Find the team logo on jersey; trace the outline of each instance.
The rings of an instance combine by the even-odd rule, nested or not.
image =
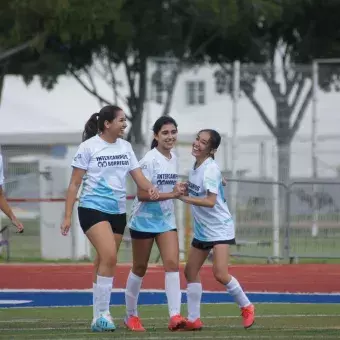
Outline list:
[[[199,196],[200,191],[201,187],[189,181],[188,184],[188,192],[194,196]]]
[[[171,174],[167,173],[169,174],[157,174],[157,185],[173,185],[173,186],[177,183],[178,177],[178,175],[176,174]]]
[[[76,161],[82,158],[82,155],[81,154],[77,154],[74,158],[74,161]]]
[[[118,166],[116,167],[129,166],[130,164],[129,159],[127,155],[125,154],[122,154],[118,155],[102,156],[96,157],[97,165],[97,166],[101,168],[107,167],[111,167]]]

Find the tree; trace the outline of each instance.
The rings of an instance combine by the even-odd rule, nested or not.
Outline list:
[[[239,1],[238,9],[244,18],[243,25],[239,31],[234,32],[240,39],[226,40],[223,35],[210,44],[205,52],[211,62],[221,64],[221,70],[215,74],[219,86],[218,91],[222,93],[232,93],[232,70],[228,63],[237,59],[244,63],[241,69],[240,90],[252,104],[270,131],[276,139],[278,150],[278,181],[287,184],[289,180],[290,160],[290,146],[293,138],[298,130],[312,96],[311,72],[311,63],[314,58],[338,57],[340,49],[339,22],[336,14],[340,9],[340,3],[336,1],[299,0],[291,1],[277,1],[273,0],[267,2],[271,9],[260,6],[255,7],[246,2]],[[276,122],[272,122],[255,96],[255,89],[257,78],[261,77],[268,87],[276,105]],[[324,91],[330,91],[335,81],[339,84],[340,67],[323,67],[319,77],[319,84]],[[279,55],[280,65],[275,64],[275,59]],[[278,78],[281,73],[283,77],[283,84]],[[262,62],[262,66],[257,65]]]
[[[12,60],[11,74],[23,74],[26,83],[30,82],[34,75],[39,75],[44,88],[51,89],[55,86],[59,75],[71,74],[87,92],[96,97],[101,105],[123,101],[129,108],[128,118],[131,123],[128,139],[136,144],[143,144],[141,124],[146,92],[147,61],[149,57],[173,57],[177,62],[165,89],[167,97],[165,102],[163,114],[169,113],[177,78],[183,68],[191,64],[220,33],[229,34],[236,22],[240,23],[242,18],[237,16],[237,0],[150,0],[147,6],[142,2],[127,0],[114,1],[101,0],[94,3],[75,0],[60,0],[60,5],[56,11],[50,13],[49,1],[45,7],[33,0],[25,0],[19,7],[21,15],[15,15],[19,25],[27,25],[24,14],[27,7],[32,8],[36,16],[34,22],[41,22],[47,37],[41,50],[28,53]],[[120,67],[124,69],[129,89],[129,96],[124,96],[121,90],[121,80],[117,78],[116,70]],[[112,90],[112,98],[105,98],[94,80],[99,76]],[[265,0],[257,0],[256,3],[261,3]]]
[[[0,95],[2,89],[3,81],[6,74],[21,75],[27,84],[32,80],[34,75],[38,75],[42,74],[42,84],[51,89],[53,81],[47,72],[47,68],[51,68],[51,74],[64,74],[65,72],[51,55],[50,51],[45,47],[50,45],[51,37],[59,36],[61,41],[68,41],[71,35],[79,41],[91,38],[95,39],[104,30],[100,23],[108,19],[114,17],[116,8],[121,1],[117,0],[109,7],[113,10],[103,11],[97,2],[89,6],[84,6],[84,1],[74,0],[48,0],[44,1],[26,0],[14,0],[10,1],[3,1],[0,5],[0,26],[2,34],[0,37],[0,69],[1,73],[0,80]],[[101,0],[101,4],[104,4],[105,0]],[[112,2],[107,0],[106,5]],[[94,25],[95,19],[99,20]]]
[[[118,100],[123,101],[129,108],[128,118],[131,123],[128,139],[136,144],[143,144],[141,125],[146,93],[147,61],[149,57],[169,57],[176,58],[182,62],[189,60],[191,51],[189,47],[197,28],[209,20],[216,20],[219,14],[214,11],[218,0],[150,0],[146,6],[144,2],[129,0],[112,1],[106,0],[97,1],[59,0],[54,10],[53,1],[39,2],[32,0],[17,1],[5,12],[10,17],[15,17],[15,26],[12,30],[16,39],[11,39],[17,43],[27,37],[43,32],[45,38],[40,49],[33,50],[12,59],[7,70],[9,74],[21,74],[28,85],[35,75],[39,75],[42,85],[47,89],[51,89],[55,86],[60,75],[72,75],[86,91],[97,98],[101,105],[114,103]],[[124,69],[129,90],[129,96],[123,96],[120,87],[121,83],[116,74],[118,66]],[[96,85],[95,79],[99,77],[109,85],[113,93],[112,99],[105,98]],[[175,85],[180,66],[171,83],[165,111],[169,111],[172,93]],[[198,49],[199,53],[213,37],[208,37],[206,41],[202,41]]]

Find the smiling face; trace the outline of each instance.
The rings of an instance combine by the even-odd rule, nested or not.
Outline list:
[[[116,113],[116,117],[111,122],[107,121],[106,120],[104,124],[105,126],[107,131],[112,138],[123,138],[124,136],[125,130],[127,126],[125,113],[121,110]]]
[[[161,150],[162,151],[170,151],[174,146],[177,140],[177,136],[178,132],[176,127],[173,123],[169,123],[163,125],[160,130],[157,134],[154,134],[154,138],[157,140],[158,144],[157,148]]]
[[[211,156],[215,153],[216,150],[212,150],[211,148],[210,141],[211,137],[209,132],[207,131],[201,131],[197,136],[195,140],[192,145],[192,154],[196,159],[197,160],[204,160]]]

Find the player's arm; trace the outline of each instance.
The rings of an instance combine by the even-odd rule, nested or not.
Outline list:
[[[138,190],[142,190],[147,192],[151,200],[153,200],[153,201],[159,197],[159,194],[157,189],[144,175],[141,169],[139,167],[135,169],[130,171],[130,174],[136,184],[138,188]],[[153,192],[157,193],[155,194],[157,195],[150,194]]]
[[[64,218],[68,220],[71,220],[74,205],[76,201],[78,192],[85,174],[86,170],[79,168],[75,168],[74,166],[71,176],[70,182],[67,191],[66,195],[65,208],[65,213]]]
[[[137,190],[140,191],[146,192],[149,200],[153,201],[158,200],[159,196],[159,192],[157,188],[151,183],[152,173],[151,163],[144,159],[139,163],[131,147],[131,167],[130,174],[137,186]]]
[[[73,209],[77,196],[80,187],[84,176],[89,166],[91,157],[91,151],[82,143],[79,147],[75,156],[72,163],[73,168],[69,184],[66,195],[65,206],[64,218],[61,227],[61,233],[66,236],[71,226],[71,221]]]
[[[0,186],[0,210],[12,221],[16,219],[16,218],[11,208],[8,203],[4,194],[4,192],[2,186]]]
[[[23,232],[24,227],[23,226],[21,222],[17,219],[8,203],[8,202],[5,196],[2,186],[4,182],[3,167],[3,163],[1,153],[0,155],[0,209],[11,221],[17,228],[18,232]]]
[[[149,195],[148,192],[139,188],[138,187],[137,194],[138,200],[143,202],[152,201],[162,201],[166,200],[179,198],[183,192],[180,187],[176,185],[173,190],[172,192],[166,193],[159,193],[159,198],[155,200],[151,200]]]
[[[197,206],[212,208],[215,206],[217,197],[217,194],[209,192],[208,192],[207,196],[203,197],[202,197],[180,196],[180,200],[188,204],[191,204]]]

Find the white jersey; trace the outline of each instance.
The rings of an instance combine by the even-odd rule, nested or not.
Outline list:
[[[188,187],[189,195],[193,197],[205,197],[210,192],[217,195],[215,207],[211,208],[191,205],[194,221],[194,236],[197,240],[209,242],[224,240],[230,240],[235,238],[234,224],[226,202],[224,196],[224,192],[222,184],[222,175],[216,162],[212,158],[208,158],[196,169],[190,170]]]
[[[108,143],[97,135],[81,143],[72,163],[72,166],[78,168],[86,170],[86,173],[83,179],[83,186],[79,201],[79,207],[94,209],[107,213],[114,214],[119,214],[126,213],[126,179],[127,173],[139,167],[139,165],[130,143],[120,138],[114,143]]]
[[[4,176],[3,165],[3,161],[1,153],[1,148],[0,151],[0,185],[1,187],[4,183]]]
[[[129,228],[138,231],[156,233],[165,232],[176,228],[175,214],[174,209],[174,204],[172,199],[155,202],[141,202],[136,198],[135,198],[132,209],[132,213],[128,223]],[[167,193],[172,192],[175,185],[178,179],[177,168],[177,160],[175,155],[171,152],[171,159],[168,159],[157,150],[157,148],[154,148],[146,153],[144,157],[140,162],[141,169],[146,177],[151,181],[153,185],[157,187],[160,193]]]

